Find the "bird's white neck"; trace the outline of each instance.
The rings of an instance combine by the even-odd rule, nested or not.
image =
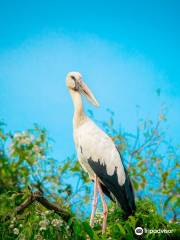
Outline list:
[[[86,118],[86,116],[83,110],[83,107],[82,98],[79,92],[77,91],[71,90],[71,89],[69,90],[73,101],[74,106],[74,110],[73,125],[74,129],[79,127],[84,122]]]

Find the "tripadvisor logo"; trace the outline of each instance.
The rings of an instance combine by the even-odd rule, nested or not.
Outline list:
[[[154,234],[154,233],[159,234],[163,233],[167,234],[172,233],[176,230],[172,229],[171,230],[169,229],[148,229],[144,228],[144,229],[140,227],[136,227],[135,232],[136,235],[142,235],[143,233]]]
[[[143,229],[140,227],[136,227],[135,232],[136,235],[142,235],[143,233]]]

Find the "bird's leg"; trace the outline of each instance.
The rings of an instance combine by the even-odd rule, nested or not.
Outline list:
[[[94,189],[93,202],[91,215],[90,220],[90,226],[93,227],[94,225],[94,217],[96,210],[98,201],[97,192],[98,188],[97,183],[97,176],[95,176],[94,181]]]
[[[105,233],[107,220],[108,210],[107,203],[105,201],[103,192],[100,184],[98,180],[97,182],[98,188],[100,195],[103,207],[103,221],[102,230],[102,234],[103,234]]]

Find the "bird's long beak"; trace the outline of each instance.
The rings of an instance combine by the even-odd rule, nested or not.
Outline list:
[[[85,97],[86,95],[86,97],[94,106],[99,107],[99,104],[95,97],[91,91],[83,81],[82,81],[80,85],[80,91]]]

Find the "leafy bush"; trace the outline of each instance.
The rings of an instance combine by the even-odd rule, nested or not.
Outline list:
[[[156,124],[151,121],[141,121],[137,127],[137,134],[135,135],[119,130],[115,126],[113,113],[110,111],[110,119],[106,122],[99,122],[107,133],[112,137],[121,153],[132,179],[137,198],[136,202],[137,206],[137,210],[134,216],[130,216],[127,220],[123,219],[122,211],[113,203],[109,203],[109,213],[106,234],[102,236],[101,231],[102,216],[101,211],[101,207],[97,210],[94,229],[90,228],[88,215],[90,207],[92,185],[87,175],[81,168],[78,162],[74,156],[68,158],[63,161],[57,161],[51,157],[51,145],[52,141],[47,136],[46,130],[41,128],[37,125],[32,129],[22,132],[10,133],[5,131],[6,127],[2,122],[0,125],[0,239],[29,239],[79,239],[162,239],[178,239],[178,212],[179,200],[178,195],[179,191],[178,186],[178,178],[179,156],[179,147],[172,147],[165,139],[165,134],[162,130],[162,125],[166,119],[164,115],[161,113]],[[141,227],[146,231],[143,235],[139,236],[135,234],[135,227]],[[148,230],[169,230],[169,233],[153,233]]]

